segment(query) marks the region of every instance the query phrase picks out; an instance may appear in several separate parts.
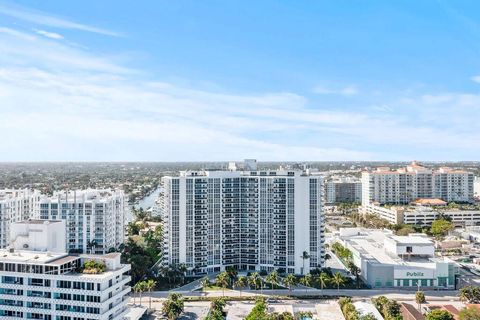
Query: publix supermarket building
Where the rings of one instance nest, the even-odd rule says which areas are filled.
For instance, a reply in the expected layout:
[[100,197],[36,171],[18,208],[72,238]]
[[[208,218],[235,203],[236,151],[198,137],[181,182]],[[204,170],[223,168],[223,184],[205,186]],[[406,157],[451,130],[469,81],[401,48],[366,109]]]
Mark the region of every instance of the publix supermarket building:
[[454,288],[457,267],[454,261],[444,257],[435,259],[435,250],[433,241],[423,234],[412,234],[408,236],[396,236],[387,230],[368,230],[356,228],[340,229],[338,241],[352,252],[355,265],[361,269],[361,276],[365,282],[373,288],[398,287]]

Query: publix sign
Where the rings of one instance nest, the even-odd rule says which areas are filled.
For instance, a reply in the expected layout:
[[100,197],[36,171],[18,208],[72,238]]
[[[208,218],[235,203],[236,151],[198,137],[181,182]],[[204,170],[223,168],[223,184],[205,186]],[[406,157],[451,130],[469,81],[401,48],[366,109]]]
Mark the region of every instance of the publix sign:
[[422,272],[406,272],[406,276],[409,277],[423,277],[424,275],[424,273]]
[[401,268],[403,269],[395,269],[394,272],[394,278],[399,279],[427,279],[434,278],[434,270],[424,269],[417,269],[409,270],[405,268]]

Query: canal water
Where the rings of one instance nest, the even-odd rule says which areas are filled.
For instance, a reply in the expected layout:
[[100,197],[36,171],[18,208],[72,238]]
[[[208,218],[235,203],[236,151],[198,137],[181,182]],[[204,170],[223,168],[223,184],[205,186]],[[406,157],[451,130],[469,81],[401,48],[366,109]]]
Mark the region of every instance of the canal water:
[[145,210],[153,206],[161,191],[161,188],[159,187],[146,197],[141,200],[136,204],[134,205],[136,208],[140,208],[141,207]]

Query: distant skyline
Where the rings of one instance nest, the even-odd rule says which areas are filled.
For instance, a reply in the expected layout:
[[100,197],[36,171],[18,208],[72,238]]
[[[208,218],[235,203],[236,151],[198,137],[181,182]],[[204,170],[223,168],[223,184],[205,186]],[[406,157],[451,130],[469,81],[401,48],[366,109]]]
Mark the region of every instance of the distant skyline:
[[411,161],[445,161],[478,160],[480,155],[480,4],[476,1],[268,1],[52,1],[0,1],[0,131],[2,135],[0,161],[219,161],[255,158],[261,161]]

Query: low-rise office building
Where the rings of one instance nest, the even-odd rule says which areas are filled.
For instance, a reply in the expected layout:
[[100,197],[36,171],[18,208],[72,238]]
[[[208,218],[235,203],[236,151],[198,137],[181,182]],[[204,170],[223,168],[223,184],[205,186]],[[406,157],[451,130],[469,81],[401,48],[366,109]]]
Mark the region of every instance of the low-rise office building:
[[[7,319],[76,320],[92,319],[105,320],[122,320],[127,310],[127,295],[130,291],[129,283],[131,279],[129,275],[130,265],[120,264],[120,253],[112,253],[104,255],[89,255],[71,256],[64,251],[57,251],[65,247],[65,221],[50,221],[32,220],[13,224],[10,238],[11,242],[10,248],[0,250],[0,319]],[[93,271],[85,269],[85,262],[94,261],[104,266],[102,270]]]
[[424,226],[430,226],[432,222],[440,218],[445,217],[449,217],[456,227],[475,226],[480,226],[480,210],[473,210],[451,209],[447,207],[434,207],[417,205],[403,206],[384,206],[377,204],[369,204],[371,205],[362,206],[361,209],[362,213],[367,214],[374,214],[384,219],[393,224],[406,224]]
[[356,228],[340,229],[339,242],[352,252],[355,265],[361,269],[361,276],[365,282],[373,288],[398,287],[454,288],[457,269],[456,264],[448,258],[435,258],[434,242],[421,233],[408,236],[396,236],[387,230],[367,230]]

